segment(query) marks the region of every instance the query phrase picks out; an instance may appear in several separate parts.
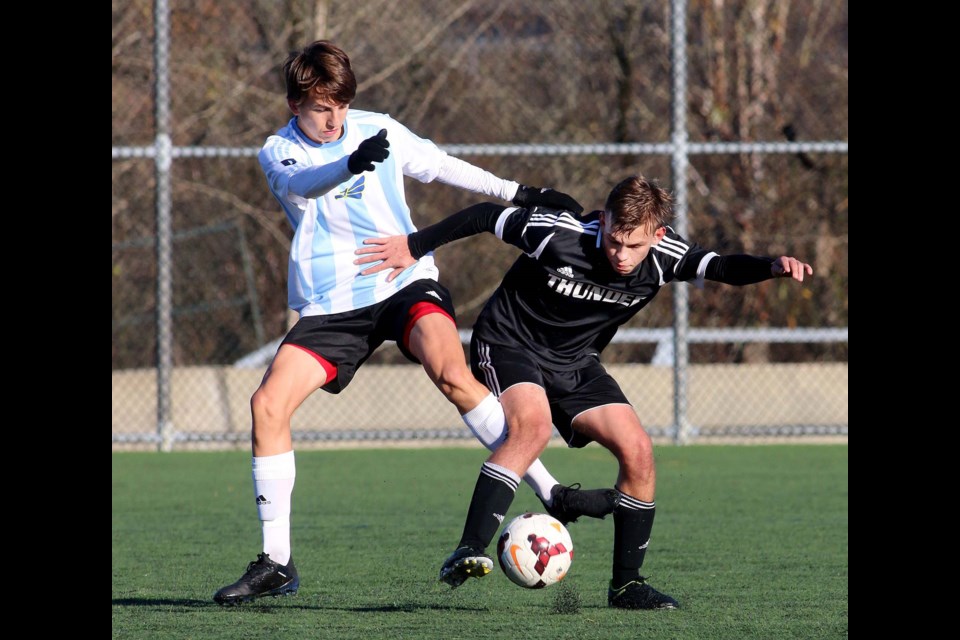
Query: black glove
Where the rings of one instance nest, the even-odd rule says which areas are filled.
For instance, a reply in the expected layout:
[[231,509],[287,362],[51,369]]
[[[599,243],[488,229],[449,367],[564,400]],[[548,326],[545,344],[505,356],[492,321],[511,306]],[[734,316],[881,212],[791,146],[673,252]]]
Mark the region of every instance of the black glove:
[[583,207],[572,197],[564,193],[547,188],[539,188],[520,185],[512,203],[522,207],[537,205],[568,211],[578,214],[582,213]]
[[365,171],[370,171],[374,170],[374,162],[380,163],[390,155],[387,149],[390,145],[386,137],[387,133],[387,129],[381,129],[376,136],[371,137],[361,142],[357,150],[350,155],[348,161],[348,169],[354,174],[359,174]]

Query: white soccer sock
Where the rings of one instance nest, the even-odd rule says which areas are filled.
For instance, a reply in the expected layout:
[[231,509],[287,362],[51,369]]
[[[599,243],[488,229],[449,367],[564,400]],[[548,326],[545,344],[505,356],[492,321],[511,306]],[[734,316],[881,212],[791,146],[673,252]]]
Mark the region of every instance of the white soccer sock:
[[545,503],[552,506],[551,488],[559,483],[550,473],[539,459],[536,459],[528,468],[523,478],[528,484]]
[[505,419],[502,407],[498,399],[490,392],[474,409],[462,415],[462,419],[483,445],[491,451],[495,451],[503,442],[506,438]]
[[254,491],[263,537],[263,552],[269,554],[271,560],[281,565],[287,565],[291,556],[290,528],[291,497],[296,475],[294,454],[292,450],[278,455],[252,458]]
[[[505,418],[502,407],[498,399],[492,393],[487,396],[474,408],[462,416],[463,420],[473,433],[488,450],[495,451],[506,440],[507,434]],[[559,483],[549,472],[538,458],[530,465],[523,479],[528,483],[541,499],[549,504],[551,500],[551,490],[553,486]]]

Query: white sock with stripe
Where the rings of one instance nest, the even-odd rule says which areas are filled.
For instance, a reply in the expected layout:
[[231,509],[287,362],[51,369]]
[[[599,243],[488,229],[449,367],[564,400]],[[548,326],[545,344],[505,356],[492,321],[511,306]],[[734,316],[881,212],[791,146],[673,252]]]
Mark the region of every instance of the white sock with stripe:
[[291,553],[290,527],[291,498],[296,476],[294,453],[292,450],[278,455],[252,458],[254,491],[259,517],[261,521],[263,541],[263,552],[269,554],[271,560],[285,566],[289,561]]

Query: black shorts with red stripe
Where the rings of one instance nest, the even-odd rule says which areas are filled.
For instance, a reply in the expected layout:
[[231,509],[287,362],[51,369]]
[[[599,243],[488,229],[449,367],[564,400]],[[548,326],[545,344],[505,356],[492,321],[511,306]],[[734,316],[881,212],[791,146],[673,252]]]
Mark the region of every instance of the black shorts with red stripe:
[[284,338],[283,343],[298,346],[311,352],[336,367],[336,377],[330,380],[321,389],[336,394],[346,388],[359,368],[384,341],[394,341],[405,357],[415,363],[421,363],[410,351],[407,343],[410,330],[418,319],[429,313],[443,313],[455,323],[455,312],[449,291],[435,280],[423,279],[412,283],[382,302],[363,308],[338,314],[309,316],[302,317]]

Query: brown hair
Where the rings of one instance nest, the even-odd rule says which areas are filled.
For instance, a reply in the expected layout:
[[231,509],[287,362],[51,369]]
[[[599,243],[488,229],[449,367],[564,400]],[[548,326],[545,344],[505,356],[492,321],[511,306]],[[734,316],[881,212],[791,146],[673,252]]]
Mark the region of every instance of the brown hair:
[[298,104],[312,91],[316,91],[322,99],[338,104],[349,104],[355,97],[357,84],[348,56],[344,51],[329,41],[320,40],[312,43],[300,51],[291,52],[283,66],[288,100]]
[[639,228],[652,232],[661,227],[666,226],[673,215],[673,199],[670,193],[639,174],[623,180],[612,189],[605,203],[605,212],[610,218],[612,232],[628,234]]

